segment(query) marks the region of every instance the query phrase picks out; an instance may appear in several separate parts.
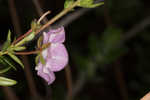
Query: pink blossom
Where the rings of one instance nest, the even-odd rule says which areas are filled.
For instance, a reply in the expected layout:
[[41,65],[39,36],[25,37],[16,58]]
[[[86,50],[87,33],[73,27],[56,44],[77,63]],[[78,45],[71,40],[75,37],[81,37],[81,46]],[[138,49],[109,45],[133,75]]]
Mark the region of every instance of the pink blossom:
[[44,35],[43,44],[50,43],[50,46],[46,49],[42,51],[42,55],[45,60],[46,64],[44,66],[40,61],[39,64],[36,66],[37,74],[48,82],[48,84],[54,83],[53,82],[55,79],[54,71],[55,72],[62,70],[67,64],[68,62],[68,54],[66,49],[63,43],[65,40],[65,34],[64,27],[61,27],[57,29],[52,29],[48,32],[47,33],[45,32],[42,34]]

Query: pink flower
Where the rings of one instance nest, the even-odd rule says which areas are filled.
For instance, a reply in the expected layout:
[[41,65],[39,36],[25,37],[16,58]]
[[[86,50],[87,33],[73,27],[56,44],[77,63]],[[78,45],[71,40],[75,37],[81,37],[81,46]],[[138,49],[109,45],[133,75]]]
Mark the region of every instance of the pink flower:
[[44,66],[40,61],[36,68],[37,72],[38,70],[37,74],[48,82],[48,84],[51,84],[55,79],[54,71],[55,72],[62,70],[67,64],[68,62],[68,54],[66,49],[64,45],[62,44],[65,40],[65,34],[64,27],[61,27],[57,29],[52,29],[47,33],[44,32],[43,34],[44,34],[43,44],[50,43],[50,46],[46,49],[42,51],[43,58],[44,58],[46,63]]

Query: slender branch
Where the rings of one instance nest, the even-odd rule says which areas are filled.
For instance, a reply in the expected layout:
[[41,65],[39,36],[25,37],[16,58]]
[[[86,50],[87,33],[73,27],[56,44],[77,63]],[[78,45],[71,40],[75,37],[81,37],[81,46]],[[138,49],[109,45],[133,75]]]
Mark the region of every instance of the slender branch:
[[32,32],[32,29],[30,29],[30,30],[18,38],[14,41],[13,41],[12,45],[16,44],[17,42],[21,40]]
[[121,97],[121,100],[128,100],[128,95],[125,79],[124,81],[124,76],[122,70],[121,69],[121,65],[120,60],[117,60],[115,63],[113,68],[116,80],[116,81],[118,85]]
[[144,29],[150,25],[150,16],[147,17],[143,19],[145,20],[143,20],[139,22],[135,25],[128,31],[124,34],[127,36],[124,36],[124,41],[128,40],[135,36]]
[[65,71],[67,84],[68,91],[67,96],[67,100],[72,100],[72,92],[73,88],[72,83],[72,79],[71,70],[69,65],[68,65],[65,67]]
[[74,86],[73,91],[72,99],[74,99],[80,92],[83,88],[85,84],[87,81],[86,73],[85,72],[81,72],[78,76],[78,78]]
[[48,11],[46,13],[42,14],[42,15],[38,21],[37,22],[39,25],[40,23],[44,18],[45,20],[45,16],[46,16],[52,12]]
[[[41,6],[39,2],[37,1],[39,0],[32,0],[33,3],[35,7],[38,14],[38,16],[42,16],[44,11],[43,10],[42,8],[41,10]],[[48,18],[44,18],[43,21],[45,23],[47,23],[48,20],[46,19]]]
[[35,51],[25,52],[15,52],[16,55],[27,55],[36,54],[40,52],[40,50]]
[[2,87],[3,90],[5,94],[6,99],[9,100],[19,100],[19,99],[16,95],[12,89],[13,88],[7,87]]
[[87,12],[92,10],[94,9],[86,8],[81,8],[79,9],[74,12],[72,12],[68,14],[57,22],[52,26],[54,28],[60,26],[67,26],[72,22],[83,15]]
[[[77,6],[80,0],[75,1],[77,2],[73,2],[75,3],[71,6],[65,9],[57,15],[54,17],[44,25],[38,30],[34,33],[37,34],[43,30],[47,27],[52,24],[57,20],[66,14],[72,9]],[[24,36],[18,37],[20,38],[15,41],[14,42],[13,44],[17,43],[18,41],[22,39],[26,36],[32,32],[31,28],[28,32],[23,35]]]
[[52,24],[57,20],[66,14],[72,9],[76,6],[78,5],[79,1],[80,0],[77,0],[73,5],[65,9],[53,18],[40,28],[35,34],[39,33],[40,32],[50,25]]

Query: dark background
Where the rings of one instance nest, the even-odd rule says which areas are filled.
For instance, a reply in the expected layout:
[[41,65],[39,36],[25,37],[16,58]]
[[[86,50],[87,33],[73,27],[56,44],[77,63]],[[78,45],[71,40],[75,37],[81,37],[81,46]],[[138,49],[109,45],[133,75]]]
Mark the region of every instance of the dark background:
[[[63,100],[67,99],[70,100],[71,94],[74,100],[138,100],[145,95],[149,91],[150,85],[150,64],[149,66],[150,58],[150,31],[149,27],[150,21],[150,8],[149,6],[150,2],[147,0],[105,0],[105,5],[103,6],[92,9],[78,8],[78,7],[72,12],[62,18],[53,25],[56,27],[61,25],[65,25],[66,35],[66,39],[65,44],[69,54],[69,64],[71,71],[72,83],[73,84],[72,89],[72,94],[70,88],[68,93],[68,82],[66,79],[66,75],[67,71],[65,70],[56,73],[56,81],[52,85],[48,86],[41,78],[36,75],[34,60],[34,55],[26,57],[21,57],[23,62],[25,63],[25,71],[18,67],[17,71],[12,70],[8,72],[6,76],[7,76],[18,81],[17,85],[10,87],[1,87],[0,94],[0,100]],[[13,38],[17,37],[26,32],[30,28],[30,24],[33,19],[38,19],[40,15],[38,12],[41,8],[43,13],[49,10],[52,12],[47,18],[50,19],[61,11],[63,10],[64,0],[0,0],[0,44],[2,45],[6,39],[7,33],[10,28],[13,34]],[[32,41],[34,42],[28,44],[29,48],[32,47],[36,48],[37,47],[33,44],[37,41]],[[36,6],[34,1],[40,5]]]

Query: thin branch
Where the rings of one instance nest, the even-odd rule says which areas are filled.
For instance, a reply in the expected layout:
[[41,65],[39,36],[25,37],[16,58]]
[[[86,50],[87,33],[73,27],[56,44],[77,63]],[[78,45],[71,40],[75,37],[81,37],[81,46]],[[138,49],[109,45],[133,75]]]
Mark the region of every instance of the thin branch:
[[34,51],[24,52],[15,52],[16,55],[27,55],[36,54],[40,52],[40,50],[36,50],[38,51]]
[[69,65],[67,65],[65,69],[66,78],[68,91],[67,96],[67,100],[72,100],[72,92],[73,88],[72,83],[72,79],[71,70]]
[[44,25],[37,31],[34,33],[36,34],[40,32],[46,28],[50,25],[54,23],[55,21],[59,19],[66,14],[72,9],[77,6],[77,5],[79,2],[79,0],[77,0],[77,1],[73,3],[73,5],[65,9],[54,17]]
[[127,36],[124,36],[124,41],[128,40],[135,36],[140,32],[150,25],[150,16],[147,17],[143,19],[143,20],[139,22],[135,25],[127,32],[124,34]]
[[[42,16],[44,13],[42,12],[44,12],[42,8],[41,10],[41,6],[38,1],[39,0],[32,0],[33,3],[35,7],[38,14],[38,16]],[[44,23],[47,23],[48,21],[47,17],[46,19],[45,17],[43,20]]]
[[65,26],[66,27],[67,26],[78,18],[85,14],[87,12],[92,10],[94,9],[85,8],[81,8],[75,11],[76,12],[71,12],[65,16],[57,22],[51,27],[55,28],[61,26]]
[[81,72],[78,76],[78,78],[74,86],[73,91],[72,100],[78,95],[83,88],[87,80],[86,73],[85,72]]
[[122,97],[121,100],[128,100],[128,95],[125,79],[124,81],[124,76],[122,70],[121,69],[121,65],[120,60],[117,60],[115,63],[113,68],[116,80],[116,81],[118,85],[121,97]]
[[16,95],[12,89],[13,88],[7,87],[2,87],[3,90],[5,94],[6,99],[9,100],[19,100],[19,99]]

